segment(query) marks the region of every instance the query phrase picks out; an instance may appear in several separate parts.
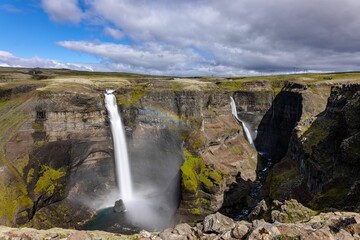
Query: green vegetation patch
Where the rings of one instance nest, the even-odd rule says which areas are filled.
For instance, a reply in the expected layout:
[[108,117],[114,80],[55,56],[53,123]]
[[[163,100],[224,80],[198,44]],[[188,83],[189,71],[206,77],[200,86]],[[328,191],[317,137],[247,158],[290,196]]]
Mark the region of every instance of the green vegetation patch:
[[295,178],[299,173],[298,169],[292,161],[284,161],[275,165],[270,171],[267,177],[266,178],[266,185],[268,188],[269,192],[269,196],[273,199],[279,199],[278,197],[280,193],[278,193],[278,191],[282,185],[283,184]]
[[134,89],[133,90],[128,92],[129,93],[122,94],[118,94],[116,95],[117,103],[118,105],[122,105],[127,108],[131,107],[136,105],[145,93],[146,87],[147,86],[141,85],[135,85]]
[[328,137],[329,134],[331,129],[336,123],[336,121],[332,119],[326,118],[320,118],[322,119],[317,119],[305,132],[301,137],[301,141],[303,142],[303,147],[305,152],[309,154],[312,154],[312,148],[317,145],[321,142]]
[[214,186],[222,183],[223,179],[223,175],[224,173],[220,170],[214,170],[208,167],[204,161],[200,156],[195,156],[189,151],[185,149],[183,153],[185,159],[184,163],[181,167],[182,179],[182,184],[185,189],[190,192],[197,193],[199,184],[201,183],[207,187],[210,188]]
[[62,185],[56,182],[59,179],[66,175],[65,174],[61,169],[57,170],[53,169],[48,166],[42,165],[40,173],[41,175],[38,180],[35,187],[34,192],[37,195],[44,193],[45,193],[49,196],[53,194],[55,190],[62,187]]
[[334,207],[344,199],[348,193],[351,187],[351,182],[350,184],[349,178],[341,177],[340,177],[333,180],[325,186],[324,185],[324,190],[316,195],[315,196],[309,203],[310,207],[316,210],[322,210],[326,208]]
[[13,224],[15,219],[16,210],[20,207],[24,208],[27,207],[31,207],[33,203],[28,196],[26,183],[22,179],[19,173],[15,167],[5,160],[5,156],[0,150],[0,159],[4,164],[5,170],[4,168],[0,177],[0,207],[1,205],[0,212],[0,218],[5,219],[8,224]]
[[218,85],[220,89],[235,91],[244,88],[244,81],[238,80],[229,80],[225,81],[220,81]]

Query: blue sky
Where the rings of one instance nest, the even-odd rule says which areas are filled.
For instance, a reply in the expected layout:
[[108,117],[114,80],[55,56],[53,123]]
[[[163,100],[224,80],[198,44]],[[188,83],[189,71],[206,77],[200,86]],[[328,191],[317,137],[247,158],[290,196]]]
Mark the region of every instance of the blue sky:
[[299,71],[359,71],[360,61],[360,17],[358,13],[360,0],[305,0],[301,1],[289,0],[175,0],[171,1],[165,0],[38,0],[0,0],[0,48],[0,66],[43,67],[51,67],[101,71],[115,71],[170,75],[217,75],[222,76],[279,73]]

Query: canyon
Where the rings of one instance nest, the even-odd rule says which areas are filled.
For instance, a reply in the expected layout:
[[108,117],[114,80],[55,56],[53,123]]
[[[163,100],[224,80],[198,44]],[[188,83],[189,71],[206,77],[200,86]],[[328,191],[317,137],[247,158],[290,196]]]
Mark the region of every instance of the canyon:
[[[116,181],[112,139],[108,115],[104,103],[104,89],[115,89],[118,107],[123,119],[127,139],[134,188],[148,198],[153,198],[162,206],[158,228],[163,228],[181,223],[196,224],[210,214],[218,212],[236,219],[244,209],[248,209],[247,221],[265,220],[271,222],[276,203],[294,199],[313,210],[311,217],[319,213],[346,211],[358,212],[360,207],[358,165],[360,157],[360,73],[312,74],[231,78],[200,77],[196,78],[179,78],[112,73],[93,73],[64,70],[40,69],[34,77],[29,69],[0,68],[0,224],[12,227],[30,227],[41,229],[56,227],[81,229],[83,225],[95,215],[98,209],[113,206],[117,198]],[[232,97],[236,106],[238,117],[248,126],[254,145],[249,143],[241,123],[233,116],[230,103]],[[271,211],[256,211],[264,201]],[[258,194],[251,194],[256,187]]]

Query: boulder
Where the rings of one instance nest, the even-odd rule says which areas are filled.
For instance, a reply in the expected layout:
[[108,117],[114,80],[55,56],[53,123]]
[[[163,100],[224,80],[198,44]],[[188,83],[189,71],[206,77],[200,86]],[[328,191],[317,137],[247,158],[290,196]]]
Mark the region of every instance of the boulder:
[[232,231],[232,236],[237,239],[244,239],[247,234],[249,230],[249,227],[244,224],[243,225],[240,221],[239,223],[236,223],[236,225],[234,229]]
[[123,212],[125,211],[125,207],[122,199],[116,201],[114,206],[113,211],[118,213]]
[[223,215],[217,212],[217,213],[206,216],[203,223],[204,229],[203,231],[206,233],[223,233],[227,231],[232,230],[235,226],[235,225],[234,221],[230,218]]
[[287,200],[283,203],[282,203],[278,201],[274,202],[273,205],[274,210],[271,211],[271,220],[274,222],[291,223],[296,222],[300,222],[309,221],[311,217],[315,215],[316,212],[304,206],[294,199],[290,199],[292,200]]
[[268,207],[265,201],[266,200],[261,200],[251,212],[248,216],[249,221],[250,220],[261,219],[266,218],[266,215],[268,211]]

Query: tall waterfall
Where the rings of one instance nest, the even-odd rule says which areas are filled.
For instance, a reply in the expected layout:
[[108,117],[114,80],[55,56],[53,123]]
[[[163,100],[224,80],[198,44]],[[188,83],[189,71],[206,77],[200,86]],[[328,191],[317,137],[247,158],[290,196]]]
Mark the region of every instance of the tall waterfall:
[[115,96],[113,94],[114,90],[106,90],[105,97],[105,105],[109,115],[112,134],[115,160],[117,180],[117,184],[119,188],[120,194],[120,198],[124,201],[124,205],[133,198],[133,192],[131,175],[128,156],[127,147],[124,130],[121,118],[119,113]]
[[231,98],[231,102],[230,102],[232,114],[239,122],[241,122],[243,128],[247,139],[250,144],[253,145],[254,145],[253,140],[252,138],[249,130],[245,123],[238,117],[238,115],[235,102],[233,98],[234,97],[229,97]]

